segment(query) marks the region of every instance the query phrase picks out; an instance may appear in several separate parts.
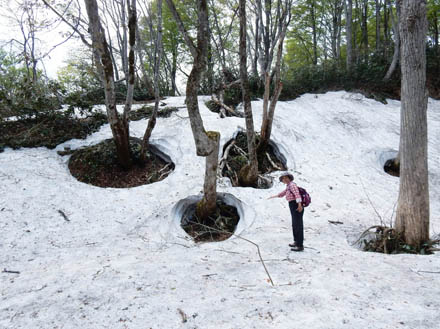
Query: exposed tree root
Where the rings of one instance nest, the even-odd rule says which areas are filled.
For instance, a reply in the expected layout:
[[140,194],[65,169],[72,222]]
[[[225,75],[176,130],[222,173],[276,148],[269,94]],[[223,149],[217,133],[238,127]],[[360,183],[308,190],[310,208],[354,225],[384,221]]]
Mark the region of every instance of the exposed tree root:
[[[224,150],[222,158],[220,159],[219,170],[220,176],[227,177],[230,179],[233,186],[242,186],[240,182],[240,174],[242,170],[249,162],[247,146],[247,137],[245,132],[239,132],[234,140],[232,140],[226,144]],[[271,145],[269,145],[265,151],[258,155],[258,171],[259,173],[257,181],[257,188],[268,188],[272,186],[272,179],[264,175],[274,171],[287,170],[281,160],[278,159]],[[257,144],[260,136],[256,133]]]
[[420,248],[416,248],[405,243],[402,237],[394,228],[385,226],[376,225],[370,227],[362,233],[358,240],[353,244],[361,246],[363,250],[388,254],[406,253],[417,254],[431,254],[438,249],[433,246],[440,243],[440,240],[430,240],[422,244]]

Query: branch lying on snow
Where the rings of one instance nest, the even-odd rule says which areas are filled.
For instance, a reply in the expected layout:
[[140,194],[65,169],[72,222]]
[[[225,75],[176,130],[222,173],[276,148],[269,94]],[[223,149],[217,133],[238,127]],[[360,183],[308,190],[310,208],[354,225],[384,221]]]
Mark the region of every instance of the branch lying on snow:
[[234,116],[240,117],[244,117],[242,116],[244,115],[238,112],[237,112],[230,107],[223,103],[218,99],[216,95],[213,94],[211,97],[212,97],[213,102],[220,106],[220,107],[224,109],[230,113]]
[[195,223],[210,230],[215,231],[219,233],[229,234],[234,236],[247,242],[253,244],[257,249],[257,253],[258,251],[259,258],[270,281],[271,285],[274,286],[274,283],[267,268],[263,259],[261,253],[259,246],[259,245],[252,241],[234,233],[223,230],[220,230],[206,225],[199,223]]
[[3,269],[2,273],[16,274],[20,274],[20,272],[18,271],[7,270],[6,268],[4,269]]
[[337,221],[328,220],[329,223],[338,225],[339,224],[345,224],[343,222]]
[[58,210],[58,214],[59,212],[65,221],[70,222],[70,221],[67,216],[62,210]]
[[184,311],[179,308],[177,309],[182,318],[182,322],[185,323],[187,322],[187,316]]

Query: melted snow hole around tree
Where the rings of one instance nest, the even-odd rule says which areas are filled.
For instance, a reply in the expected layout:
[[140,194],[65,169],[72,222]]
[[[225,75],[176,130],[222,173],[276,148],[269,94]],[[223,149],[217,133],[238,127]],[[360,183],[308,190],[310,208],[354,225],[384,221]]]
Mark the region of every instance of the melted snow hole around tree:
[[175,166],[170,157],[164,153],[156,146],[150,144],[147,152],[146,161],[142,162],[140,158],[141,144],[141,140],[137,138],[130,138],[130,146],[133,164],[131,168],[126,170],[119,165],[116,153],[116,148],[113,139],[108,139],[94,145],[85,147],[72,151],[68,152],[62,155],[72,154],[68,166],[71,173],[75,178],[81,182],[101,187],[126,188],[149,184],[163,180],[174,170]]
[[398,165],[396,165],[395,160],[398,154],[398,152],[394,150],[387,150],[382,152],[381,152],[378,159],[380,164],[384,171],[388,174],[396,177],[400,177],[400,169]]
[[[224,145],[222,155],[219,166],[222,176],[230,179],[232,186],[246,186],[241,183],[240,174],[241,169],[249,163],[248,151],[246,131],[240,130],[234,134],[233,138]],[[270,140],[267,148],[265,152],[258,154],[258,173],[259,171],[257,185],[252,187],[263,189],[271,188],[273,184],[273,178],[268,175],[272,172],[277,171],[283,171],[287,170],[287,161],[277,144]],[[256,136],[256,144],[258,144],[260,137],[257,133]]]
[[202,195],[190,196],[178,202],[173,209],[173,215],[180,223],[181,228],[196,242],[209,242],[222,241],[228,239],[237,231],[237,227],[242,230],[240,223],[244,216],[244,209],[241,201],[236,198],[231,194],[225,193],[217,193],[217,208],[215,213],[204,220],[199,219],[196,215],[196,211],[197,203],[202,199]]

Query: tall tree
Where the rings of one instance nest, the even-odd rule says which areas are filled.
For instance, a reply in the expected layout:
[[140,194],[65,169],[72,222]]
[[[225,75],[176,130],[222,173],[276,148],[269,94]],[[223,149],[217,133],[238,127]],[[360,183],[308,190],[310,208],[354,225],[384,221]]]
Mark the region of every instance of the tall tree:
[[[263,30],[264,49],[262,59],[262,71],[264,75],[263,115],[261,130],[261,137],[257,149],[257,153],[264,152],[268,146],[271,134],[273,120],[277,102],[282,89],[281,74],[281,62],[283,51],[283,45],[289,23],[291,18],[292,0],[277,1],[275,13],[272,18],[271,5],[271,0],[265,0],[265,25]],[[272,75],[274,78],[273,84],[274,86],[272,96],[270,98],[270,90]],[[271,72],[272,61],[276,50],[276,59],[274,67]]]
[[248,79],[247,66],[247,48],[246,44],[247,36],[246,31],[247,27],[246,6],[246,0],[240,0],[239,3],[240,29],[240,43],[239,47],[240,57],[240,74],[242,94],[245,115],[248,151],[249,157],[249,164],[248,164],[242,168],[239,174],[240,183],[244,186],[252,186],[256,187],[258,175],[258,165],[256,147],[254,127]]
[[162,0],[157,0],[157,19],[158,23],[156,36],[155,40],[154,71],[154,91],[155,103],[153,112],[148,122],[148,125],[143,138],[141,153],[141,158],[144,163],[146,160],[146,156],[150,138],[153,130],[156,124],[156,119],[158,111],[160,99],[159,82],[159,69],[160,67],[163,49],[162,48]]
[[376,52],[378,53],[380,49],[381,45],[381,37],[380,30],[381,16],[380,14],[381,4],[380,0],[375,0],[375,5],[376,31]]
[[316,1],[314,0],[308,0],[308,2],[310,10],[310,15],[312,28],[313,42],[313,64],[317,66],[318,58],[318,47],[317,32]]
[[352,15],[353,5],[352,0],[346,0],[348,1],[344,1],[344,5],[346,18],[346,43],[347,49],[346,62],[346,66],[347,72],[351,72],[353,64],[353,47],[352,42],[353,38],[352,23]]
[[100,18],[98,5],[96,0],[85,0],[85,4],[89,20],[89,29],[92,40],[92,46],[96,61],[96,63],[104,88],[107,115],[115,143],[119,164],[128,170],[132,163],[129,142],[129,133],[128,114],[131,108],[133,97],[134,75],[134,67],[135,63],[134,52],[136,24],[136,0],[131,0],[129,7],[129,26],[130,42],[129,75],[127,93],[125,107],[122,115],[118,113],[116,106],[114,67],[108,44]]
[[392,22],[392,26],[394,34],[394,51],[392,61],[383,80],[386,81],[390,79],[396,68],[398,64],[400,56],[401,47],[400,28],[399,29],[400,23],[400,0],[396,2],[396,16],[395,18],[392,10],[391,3],[390,6],[390,14]]
[[205,168],[205,175],[203,192],[203,198],[198,204],[196,212],[199,219],[205,219],[215,211],[217,198],[216,185],[220,136],[219,132],[210,131],[206,132],[204,128],[198,105],[198,90],[203,72],[206,70],[208,41],[209,36],[208,31],[208,9],[206,0],[197,0],[198,25],[197,30],[197,43],[194,44],[176,8],[173,0],[165,0],[189,49],[194,59],[193,65],[187,82],[186,93],[186,102],[192,131],[196,146],[197,155],[206,157]]
[[400,171],[400,183],[396,222],[396,230],[401,233],[407,244],[418,247],[429,239],[429,197],[427,151],[427,105],[425,41],[427,29],[426,0],[400,0],[401,6],[401,21],[400,25],[401,43],[401,68],[402,76],[401,99]]
[[368,0],[362,0],[361,15],[361,23],[362,39],[363,49],[364,61],[366,62],[368,61],[369,49],[368,27]]

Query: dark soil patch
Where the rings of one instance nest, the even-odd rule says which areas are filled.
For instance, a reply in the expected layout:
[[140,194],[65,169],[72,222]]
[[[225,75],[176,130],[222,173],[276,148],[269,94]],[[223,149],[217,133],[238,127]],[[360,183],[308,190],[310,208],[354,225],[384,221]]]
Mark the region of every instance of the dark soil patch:
[[[227,158],[220,163],[222,176],[230,178],[233,186],[240,186],[238,178],[241,168],[248,164],[248,154],[247,137],[245,132],[240,131],[234,139],[229,141],[224,147],[222,157],[232,142],[234,145],[229,150]],[[278,157],[277,153],[272,145],[270,144],[264,154],[258,154],[258,170],[260,175],[267,174],[274,171],[287,170],[285,164]],[[259,181],[258,188],[270,188],[272,184],[265,180]],[[256,133],[256,143],[259,144],[260,136]]]
[[357,242],[363,251],[377,252],[381,253],[390,254],[408,253],[415,254],[431,254],[438,249],[433,247],[440,243],[440,240],[430,240],[424,243],[420,247],[416,247],[406,244],[399,233],[394,229],[395,228],[377,225],[378,226],[373,226],[363,232]]
[[384,171],[390,175],[397,177],[400,177],[400,166],[395,163],[394,159],[390,159],[386,161],[384,165]]
[[140,161],[141,140],[136,138],[130,138],[130,144],[133,161],[133,167],[129,170],[125,170],[118,164],[115,145],[113,139],[108,139],[98,144],[73,151],[73,153],[69,161],[69,168],[72,175],[81,182],[101,187],[125,188],[138,186],[153,183],[164,179],[173,171],[175,166],[172,162],[165,161],[158,151],[151,144],[147,156],[147,160],[145,164]]
[[[142,106],[142,107],[136,110],[134,110],[130,111],[129,116],[129,120],[132,121],[137,121],[142,119],[149,118],[151,117],[154,109],[154,106]],[[165,118],[170,117],[172,113],[178,111],[178,107],[164,107],[166,108],[159,109],[157,115],[157,117],[161,118]]]
[[216,212],[205,221],[200,220],[196,215],[196,209],[197,203],[190,206],[183,215],[181,221],[181,225],[185,232],[194,238],[194,242],[212,242],[225,240],[232,236],[240,219],[237,210],[234,206],[229,205],[218,199]]
[[76,119],[71,117],[66,114],[62,114],[58,113],[50,116],[42,116],[37,118],[14,121],[6,121],[0,122],[0,150],[5,147],[9,147],[16,149],[23,147],[39,147],[43,146],[52,149],[64,142],[71,139],[84,139],[90,134],[97,131],[102,125],[108,122],[105,114],[96,114],[84,119]]

